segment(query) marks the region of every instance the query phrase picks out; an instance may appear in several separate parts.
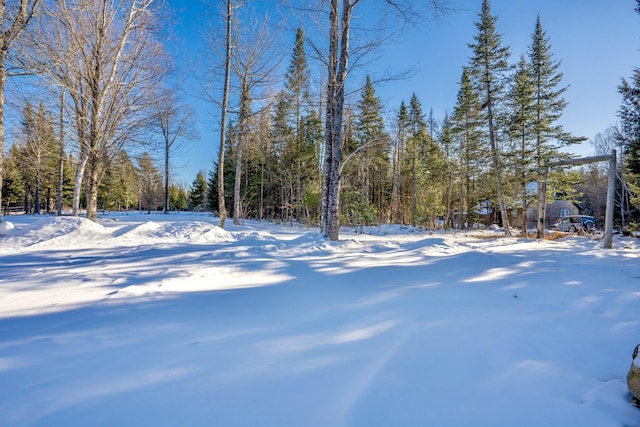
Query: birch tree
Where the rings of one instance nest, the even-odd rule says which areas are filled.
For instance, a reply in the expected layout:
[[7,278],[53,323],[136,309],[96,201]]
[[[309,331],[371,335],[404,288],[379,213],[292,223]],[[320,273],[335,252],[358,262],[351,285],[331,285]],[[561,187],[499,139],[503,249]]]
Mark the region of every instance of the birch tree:
[[[217,105],[220,109],[219,136],[217,174],[218,226],[223,229],[228,215],[225,202],[225,152],[227,144],[228,118],[229,107],[232,57],[235,48],[236,26],[236,10],[243,4],[243,0],[230,0],[214,1],[207,1],[211,10],[215,12],[219,7],[224,37],[220,40],[215,24],[211,24],[211,32],[205,36],[208,52],[210,56],[210,68],[203,79],[201,85],[203,96],[207,101]],[[220,69],[222,69],[222,94],[217,93],[216,81]],[[219,50],[219,46],[223,46],[223,50]]]
[[4,155],[5,125],[4,120],[5,92],[6,80],[11,75],[11,71],[10,67],[16,54],[12,50],[15,43],[27,27],[34,16],[40,4],[40,0],[18,0],[8,1],[4,0],[0,2],[0,222],[2,222],[2,194],[4,171],[3,159]]
[[73,201],[73,213],[78,216],[80,196],[84,178],[87,182],[87,217],[92,220],[97,219],[97,201],[98,187],[107,162],[121,150],[125,144],[136,140],[140,130],[149,125],[149,119],[152,115],[151,102],[155,88],[164,77],[166,60],[164,51],[155,36],[156,26],[154,0],[78,1],[59,0],[48,4],[46,17],[42,19],[34,37],[36,59],[45,78],[53,85],[63,88],[67,94],[67,106],[70,110],[79,152],[79,159]]
[[[323,167],[323,192],[321,208],[321,228],[325,236],[332,240],[339,240],[339,202],[340,172],[342,159],[343,115],[345,108],[345,90],[352,59],[354,63],[364,60],[365,56],[382,46],[389,35],[383,31],[367,32],[366,43],[354,46],[351,45],[352,27],[352,20],[356,6],[372,3],[365,0],[327,0],[321,3],[326,9],[322,9],[322,15],[328,17],[328,32],[324,33],[327,37],[328,50],[320,49],[317,44],[313,46],[316,53],[322,59],[327,71],[325,122],[325,141]],[[411,2],[385,0],[386,10],[406,20],[415,16]],[[431,0],[435,12],[442,10],[442,1]]]

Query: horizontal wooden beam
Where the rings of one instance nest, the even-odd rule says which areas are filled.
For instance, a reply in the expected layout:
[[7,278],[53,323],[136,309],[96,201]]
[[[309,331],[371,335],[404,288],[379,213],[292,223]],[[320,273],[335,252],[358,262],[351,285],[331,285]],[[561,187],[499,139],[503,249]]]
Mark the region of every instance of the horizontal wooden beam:
[[551,167],[569,165],[581,165],[598,162],[607,161],[611,160],[612,155],[600,155],[602,156],[597,156],[581,158],[562,160],[548,163],[544,166]]

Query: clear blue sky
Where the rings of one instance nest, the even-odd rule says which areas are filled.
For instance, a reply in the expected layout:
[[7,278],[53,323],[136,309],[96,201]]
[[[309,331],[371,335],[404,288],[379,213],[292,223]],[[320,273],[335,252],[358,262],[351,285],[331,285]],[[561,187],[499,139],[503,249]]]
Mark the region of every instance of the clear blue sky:
[[[527,52],[538,13],[549,40],[554,58],[561,61],[560,71],[564,74],[562,84],[569,87],[564,97],[569,103],[560,122],[567,130],[577,136],[592,137],[617,121],[616,112],[620,103],[617,87],[622,77],[629,77],[634,67],[640,66],[640,16],[634,12],[635,0],[491,0],[492,13],[498,16],[497,29],[503,36],[503,43],[511,48],[511,63],[517,62],[521,53]],[[458,10],[434,22],[428,22],[410,30],[402,37],[400,42],[375,53],[380,57],[370,70],[374,75],[377,69],[403,70],[416,65],[416,72],[407,80],[389,82],[375,88],[389,112],[395,110],[402,100],[408,101],[414,91],[427,113],[431,108],[439,119],[454,108],[462,67],[468,63],[471,53],[468,45],[477,31],[475,25],[482,0],[448,0]],[[188,100],[197,108],[201,140],[187,143],[181,155],[174,160],[176,179],[189,187],[199,170],[210,171],[217,155],[218,139],[216,108],[192,98]],[[179,35],[184,37],[189,56],[192,58],[200,54],[200,33],[196,27],[202,22],[203,8],[202,3],[191,0],[171,0],[175,7],[183,8]],[[293,28],[282,36],[289,56],[295,35]],[[592,154],[590,145],[585,143],[571,150],[581,155]],[[363,0],[356,10],[365,15],[368,3],[381,0]],[[311,62],[313,68],[322,65]],[[362,82],[354,81],[354,87]]]

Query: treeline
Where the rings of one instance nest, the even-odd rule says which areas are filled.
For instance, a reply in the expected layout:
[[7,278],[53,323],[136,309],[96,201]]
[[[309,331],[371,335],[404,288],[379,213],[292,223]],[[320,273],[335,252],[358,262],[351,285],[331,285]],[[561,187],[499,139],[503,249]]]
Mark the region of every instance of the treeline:
[[[509,50],[502,45],[489,4],[485,1],[477,23],[478,33],[471,45],[472,60],[463,68],[455,109],[444,118],[436,118],[415,95],[389,113],[389,106],[383,106],[370,76],[366,76],[361,89],[346,105],[344,112],[340,182],[340,219],[342,224],[358,225],[389,222],[435,227],[439,226],[465,228],[478,224],[503,224],[524,227],[537,220],[536,185],[545,163],[567,157],[559,148],[584,140],[565,131],[558,122],[566,105],[559,62],[553,58],[549,41],[539,18],[534,23],[530,46],[516,63],[509,63]],[[232,206],[234,218],[251,218],[319,224],[321,217],[325,148],[322,96],[314,99],[302,30],[298,30],[282,89],[266,103],[269,107],[256,109],[240,127],[237,120],[228,127],[225,151],[225,206]],[[550,200],[564,199],[574,201],[585,214],[605,215],[603,204],[594,194],[606,194],[606,172],[595,166],[580,171],[556,170],[552,172],[548,186]],[[191,189],[210,211],[218,211],[218,165],[208,173],[200,172]]]
[[[74,189],[74,178],[77,174],[80,161],[72,152],[66,153],[55,131],[56,125],[41,102],[36,111],[28,101],[23,112],[23,117],[15,142],[10,148],[4,160],[4,170],[3,191],[5,210],[15,210],[29,214],[54,213],[61,209],[64,213],[72,204]],[[120,150],[109,161],[101,178],[97,194],[97,203],[100,209],[109,210],[125,210],[136,209],[150,211],[162,211],[164,207],[164,193],[162,175],[149,152],[144,152],[133,158],[124,150]],[[187,210],[195,207],[190,203],[187,190],[182,186],[170,184],[168,204],[170,210]],[[80,200],[80,208],[86,209],[87,198]],[[62,190],[59,196],[58,187]]]
[[[231,77],[229,121],[223,128],[224,149],[212,170],[200,172],[188,189],[171,182],[170,159],[179,141],[194,138],[194,113],[181,99],[175,69],[163,43],[162,21],[168,19],[153,1],[82,2],[30,0],[37,11],[19,47],[20,61],[12,63],[29,72],[33,91],[23,98],[22,115],[11,148],[3,157],[2,204],[34,213],[86,209],[88,218],[95,219],[99,209],[187,210],[220,211],[219,189],[224,187],[224,205],[236,222],[244,218],[323,224],[331,186],[337,186],[339,199],[336,203],[341,224],[392,223],[463,228],[484,224],[525,227],[537,219],[537,184],[546,163],[567,157],[560,148],[584,140],[565,131],[558,123],[566,106],[560,61],[554,58],[540,17],[533,21],[530,43],[514,62],[499,33],[488,0],[483,0],[470,50],[470,61],[462,68],[455,107],[443,117],[436,117],[415,94],[397,106],[384,105],[377,95],[374,76],[364,74],[361,82],[348,81],[361,89],[343,93],[350,69],[340,70],[342,94],[335,91],[336,82],[322,82],[323,71],[312,67],[306,53],[310,45],[321,63],[348,57],[349,33],[342,33],[341,51],[323,55],[313,37],[299,28],[282,76],[278,74],[281,57],[266,25],[241,25],[248,16],[234,13],[245,5],[222,1],[228,25],[226,63]],[[575,202],[584,213],[602,216],[607,174],[596,166],[578,170],[553,169],[547,187],[549,200],[566,199]],[[213,61],[200,79],[202,96],[217,107],[222,104],[217,87],[222,63]],[[603,134],[600,149],[633,147],[633,137],[619,130]],[[618,189],[621,196],[627,194],[627,206],[620,202],[620,215],[630,212],[635,190],[633,177]],[[212,36],[206,46],[220,58],[224,40]],[[629,113],[619,129],[633,129],[633,100],[629,98]],[[45,93],[47,101],[32,105],[30,100]],[[339,145],[328,144],[337,133]],[[340,121],[329,117],[340,112]],[[640,171],[627,168],[621,174]]]

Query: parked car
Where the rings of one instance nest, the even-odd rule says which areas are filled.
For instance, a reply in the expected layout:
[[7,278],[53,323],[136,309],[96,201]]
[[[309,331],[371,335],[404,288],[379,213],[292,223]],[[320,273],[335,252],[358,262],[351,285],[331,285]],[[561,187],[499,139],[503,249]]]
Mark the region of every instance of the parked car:
[[562,218],[560,221],[553,225],[553,228],[559,231],[575,233],[581,231],[590,232],[594,230],[595,226],[594,219],[592,216],[584,215],[572,215]]

